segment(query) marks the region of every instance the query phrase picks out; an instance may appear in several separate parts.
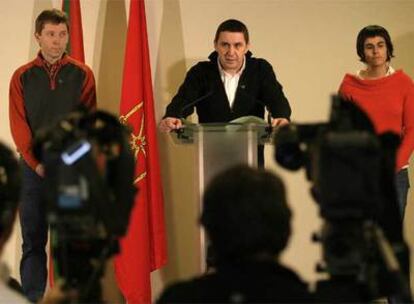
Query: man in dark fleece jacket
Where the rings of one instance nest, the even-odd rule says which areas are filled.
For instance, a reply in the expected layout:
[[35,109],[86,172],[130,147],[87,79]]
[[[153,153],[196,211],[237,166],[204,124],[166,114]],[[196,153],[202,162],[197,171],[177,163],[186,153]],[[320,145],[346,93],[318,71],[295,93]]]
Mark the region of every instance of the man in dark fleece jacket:
[[[216,32],[214,40],[214,52],[210,54],[209,61],[203,61],[198,63],[189,70],[183,83],[167,108],[164,117],[160,123],[160,130],[166,132],[182,128],[182,119],[193,113],[196,107],[199,123],[225,123],[244,116],[256,116],[264,119],[265,107],[268,111],[270,123],[274,127],[282,126],[288,123],[291,115],[291,109],[288,101],[284,94],[282,86],[277,80],[271,64],[263,59],[253,57],[249,49],[249,35],[247,27],[240,20],[230,19],[221,23]],[[263,167],[264,161],[263,146],[258,147],[258,165]]]
[[12,77],[10,85],[9,110],[10,127],[13,138],[22,159],[23,173],[23,185],[20,209],[20,216],[23,244],[23,254],[20,266],[21,279],[23,290],[28,298],[33,302],[42,297],[45,289],[47,276],[45,247],[47,240],[47,224],[45,214],[45,207],[41,199],[41,191],[44,174],[44,168],[35,157],[33,153],[33,139],[39,130],[54,124],[81,104],[93,110],[96,106],[96,98],[95,81],[91,69],[84,64],[73,59],[65,53],[69,38],[69,26],[67,17],[63,12],[54,9],[44,11],[37,17],[35,27],[35,37],[40,47],[40,51],[35,59],[16,70]]
[[160,124],[161,131],[170,131],[182,127],[180,118],[188,116],[196,109],[200,123],[219,122],[227,122],[242,116],[252,115],[260,117],[264,117],[264,108],[266,107],[271,115],[271,125],[276,126],[287,124],[291,114],[291,110],[288,102],[269,62],[260,58],[254,58],[249,50],[249,34],[247,28],[240,20],[229,19],[219,25],[214,40],[215,51],[209,56],[210,61],[199,62],[189,70],[183,83],[167,108],[166,113]]

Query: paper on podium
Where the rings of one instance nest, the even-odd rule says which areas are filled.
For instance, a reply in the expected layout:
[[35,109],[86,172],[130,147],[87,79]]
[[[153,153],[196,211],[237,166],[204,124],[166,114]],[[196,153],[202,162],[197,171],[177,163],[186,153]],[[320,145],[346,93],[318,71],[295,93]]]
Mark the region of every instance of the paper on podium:
[[249,124],[266,125],[267,123],[265,120],[259,117],[250,115],[251,116],[243,116],[238,118],[231,121],[230,122],[230,123],[245,124]]
[[239,124],[240,128],[245,128],[247,125],[256,129],[258,135],[259,141],[262,144],[271,142],[273,132],[273,128],[263,119],[259,117],[251,115],[249,116],[243,116],[238,118],[231,121],[229,125],[234,126]]

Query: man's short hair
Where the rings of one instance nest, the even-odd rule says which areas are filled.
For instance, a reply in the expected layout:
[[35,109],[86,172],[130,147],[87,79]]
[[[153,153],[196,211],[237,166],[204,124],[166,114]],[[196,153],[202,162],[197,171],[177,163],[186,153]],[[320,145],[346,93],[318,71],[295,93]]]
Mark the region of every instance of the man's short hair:
[[286,202],[285,189],[283,183],[279,177],[265,170],[254,169],[246,166],[237,166],[216,176],[207,187],[203,199],[203,209],[201,217],[201,223],[205,228],[211,241],[213,251],[218,264],[227,262],[253,258],[259,254],[276,255],[286,246],[291,230],[290,226],[291,212]]
[[387,61],[394,57],[393,52],[394,48],[389,34],[387,30],[383,27],[378,25],[370,25],[363,28],[359,33],[357,37],[357,44],[356,42],[357,53],[361,60],[359,61],[366,62],[364,52],[364,44],[367,38],[378,37],[376,36],[382,37],[385,41],[387,49]]
[[246,44],[250,43],[249,42],[249,35],[248,30],[245,24],[238,20],[234,19],[229,19],[221,23],[217,29],[214,40],[215,44],[217,42],[220,34],[222,32],[228,31],[229,32],[239,32],[243,33],[245,40]]
[[62,11],[57,9],[52,9],[50,10],[45,10],[40,13],[36,19],[35,24],[35,33],[39,34],[40,35],[42,30],[43,30],[45,24],[48,23],[54,24],[56,25],[62,23],[66,24],[67,29],[69,32],[69,23],[68,18],[65,12]]

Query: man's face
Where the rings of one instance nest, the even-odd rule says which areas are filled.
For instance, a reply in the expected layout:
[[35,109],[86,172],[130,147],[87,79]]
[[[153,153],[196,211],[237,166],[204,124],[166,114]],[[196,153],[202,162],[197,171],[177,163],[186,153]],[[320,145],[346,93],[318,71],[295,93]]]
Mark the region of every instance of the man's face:
[[366,39],[364,43],[364,51],[365,61],[368,66],[373,67],[377,67],[382,66],[386,64],[388,55],[387,54],[387,48],[386,43],[383,37],[379,36],[374,36],[376,37],[371,37]]
[[41,52],[44,57],[48,62],[53,63],[60,59],[65,51],[69,39],[68,35],[68,31],[67,27],[65,23],[54,24],[46,22],[40,34],[35,33],[35,37],[39,44]]
[[246,42],[244,36],[242,32],[231,32],[225,31],[220,33],[218,38],[214,45],[216,50],[218,54],[219,61],[223,69],[227,72],[233,74],[237,73],[241,68],[243,64],[244,56],[248,50],[249,46]]

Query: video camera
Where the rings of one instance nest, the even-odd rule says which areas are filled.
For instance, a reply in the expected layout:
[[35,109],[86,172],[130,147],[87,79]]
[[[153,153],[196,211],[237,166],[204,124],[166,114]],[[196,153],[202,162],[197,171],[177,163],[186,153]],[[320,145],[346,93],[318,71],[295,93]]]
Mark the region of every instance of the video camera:
[[399,144],[399,137],[391,132],[378,136],[369,118],[352,102],[344,100],[337,96],[333,96],[330,120],[326,123],[304,124],[291,124],[280,129],[275,135],[275,158],[278,163],[289,170],[297,170],[303,166],[306,171],[306,176],[312,182],[311,194],[319,206],[320,214],[324,221],[321,231],[313,239],[322,243],[323,261],[318,270],[327,272],[330,276],[329,284],[319,284],[324,290],[320,300],[329,302],[368,301],[383,296],[396,296],[405,301],[410,298],[407,281],[401,272],[399,264],[409,273],[407,247],[404,243],[395,186],[395,160],[396,150]]
[[44,198],[47,204],[47,216],[51,232],[51,244],[54,263],[55,278],[63,278],[66,286],[77,289],[80,294],[79,302],[97,302],[100,298],[100,288],[98,280],[102,274],[105,260],[119,251],[118,238],[126,233],[136,190],[133,184],[135,163],[129,144],[129,131],[113,116],[102,111],[90,112],[79,110],[69,114],[54,127],[41,131],[35,139],[34,152],[45,168],[45,185]]

